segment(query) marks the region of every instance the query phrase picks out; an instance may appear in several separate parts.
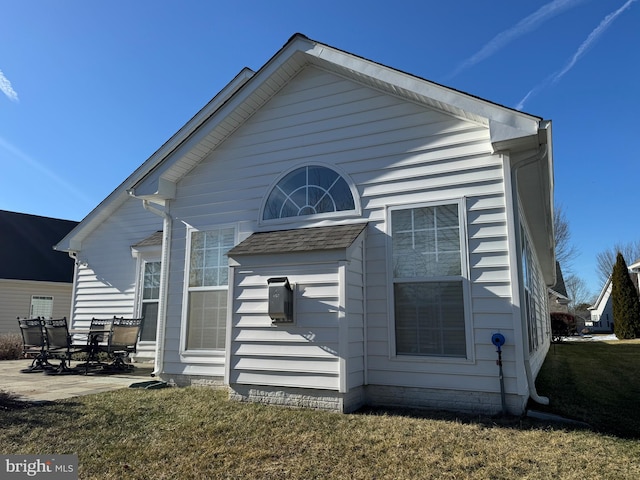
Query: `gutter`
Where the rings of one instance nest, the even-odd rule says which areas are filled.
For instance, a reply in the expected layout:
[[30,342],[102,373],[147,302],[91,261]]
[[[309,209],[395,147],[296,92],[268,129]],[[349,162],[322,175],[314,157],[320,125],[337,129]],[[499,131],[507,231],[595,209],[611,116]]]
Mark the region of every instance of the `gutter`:
[[[540,396],[537,392],[530,364],[529,345],[529,335],[527,323],[522,306],[523,304],[523,294],[521,286],[523,279],[523,273],[519,264],[516,270],[517,272],[517,280],[516,284],[519,300],[521,328],[522,334],[522,352],[524,365],[529,393],[530,398],[540,405],[549,405],[549,397]],[[516,248],[515,253],[522,242],[520,231],[520,215],[518,203],[517,174],[520,168],[538,162],[547,155],[550,148],[545,144],[540,146],[537,153],[531,157],[526,158],[519,161],[511,168],[511,189],[512,203],[515,199],[513,224],[515,232]]]
[[[142,204],[144,209],[154,214],[163,218],[163,237],[162,242],[160,282],[159,292],[160,300],[158,310],[158,317],[156,335],[156,352],[153,371],[150,376],[155,376],[163,373],[166,315],[168,302],[167,298],[169,271],[170,247],[171,243],[173,219],[167,211],[158,209],[150,205],[148,200],[142,199]],[[128,192],[132,197],[137,198],[132,190]]]

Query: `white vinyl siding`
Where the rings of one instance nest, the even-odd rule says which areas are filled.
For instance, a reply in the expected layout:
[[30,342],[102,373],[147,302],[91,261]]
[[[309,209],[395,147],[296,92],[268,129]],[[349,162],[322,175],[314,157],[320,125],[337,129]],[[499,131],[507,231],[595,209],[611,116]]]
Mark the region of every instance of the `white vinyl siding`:
[[[308,252],[304,256],[281,254],[269,256],[239,256],[232,259],[241,264],[234,266],[234,299],[232,323],[229,383],[296,387],[332,390],[344,393],[364,383],[364,342],[363,235],[346,251],[326,253]],[[294,323],[274,325],[267,314],[268,293],[267,281],[275,272],[280,276],[286,276],[294,288]]]
[[[307,67],[178,183],[176,200],[170,203],[174,224],[171,258],[165,360],[166,372],[178,374],[190,371],[205,375],[222,375],[222,360],[185,360],[179,356],[184,272],[188,225],[198,229],[233,223],[238,225],[238,241],[267,226],[259,223],[264,199],[283,173],[311,163],[332,166],[354,181],[362,214],[338,217],[291,217],[278,223],[278,228],[299,228],[366,220],[369,224],[363,263],[365,342],[362,329],[351,328],[352,350],[368,352],[347,365],[357,377],[365,375],[358,362],[367,364],[368,384],[465,389],[464,385],[479,385],[482,391],[499,392],[492,335],[499,330],[511,341],[504,348],[505,384],[509,392],[517,391],[511,284],[503,163],[502,155],[493,154],[487,127],[411,103],[314,67]],[[465,359],[429,357],[429,361],[414,362],[409,356],[393,356],[393,303],[389,301],[391,273],[387,261],[389,252],[387,218],[389,208],[430,203],[464,197],[469,292],[467,311],[470,316],[465,333],[469,347]],[[301,337],[271,327],[253,328],[256,312],[243,302],[243,310],[235,313],[241,328],[233,338],[234,342],[247,337],[252,347],[280,346],[284,356],[310,345],[299,343]],[[243,382],[263,381],[265,376],[246,369],[239,370]],[[241,299],[266,287],[266,283],[244,290],[247,279],[242,280]],[[313,339],[318,342],[327,335],[330,349],[335,345],[330,333],[321,328]],[[311,385],[313,376],[299,374],[302,384]],[[326,387],[335,388],[337,380],[322,377]],[[355,287],[349,287],[348,295],[360,295]],[[247,366],[248,358],[230,367]],[[315,352],[329,353],[316,345]],[[296,384],[287,373],[288,384]],[[277,276],[267,271],[263,276]],[[267,308],[258,302],[256,308]]]
[[143,209],[139,200],[130,198],[86,239],[82,243],[82,248],[78,255],[78,264],[76,273],[72,319],[74,328],[88,328],[92,317],[100,318],[121,317],[132,317],[136,315],[136,280],[138,276],[137,260],[132,257],[131,246],[146,238],[153,233],[162,229],[162,219]]

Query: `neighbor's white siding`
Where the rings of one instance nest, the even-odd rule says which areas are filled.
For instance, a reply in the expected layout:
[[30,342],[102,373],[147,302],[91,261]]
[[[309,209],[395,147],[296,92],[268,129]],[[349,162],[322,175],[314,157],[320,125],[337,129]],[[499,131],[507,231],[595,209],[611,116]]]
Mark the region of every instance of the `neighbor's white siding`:
[[52,316],[56,318],[69,317],[71,309],[72,284],[59,282],[45,282],[25,280],[16,280],[0,279],[0,320],[0,333],[20,333],[16,317],[27,318],[30,314],[31,300],[32,296],[44,296],[53,297],[53,309]]
[[87,328],[92,317],[105,318],[116,316],[132,317],[135,313],[136,260],[132,257],[131,246],[146,238],[154,232],[162,229],[162,219],[142,208],[142,202],[136,199],[128,199],[112,216],[95,230],[90,237],[83,241],[81,251],[78,255],[79,264],[76,274],[76,283],[73,312],[73,328]]
[[[288,223],[260,224],[259,214],[262,201],[282,172],[301,165],[316,163],[331,165],[354,182],[360,197],[363,218],[369,221],[365,252],[367,349],[360,340],[360,328],[354,327],[349,336],[355,358],[361,348],[368,351],[368,383],[499,392],[495,350],[490,341],[492,332],[500,331],[513,342],[510,280],[502,156],[492,154],[488,128],[408,102],[319,69],[308,66],[178,184],[177,197],[170,210],[175,219],[171,257],[166,358],[168,370],[186,369],[179,356],[184,274],[185,225],[200,227],[235,224],[240,240],[259,229],[329,225],[333,220],[294,218]],[[433,201],[453,200],[466,197],[471,288],[472,324],[472,344],[469,361],[450,361],[428,358],[418,361],[392,357],[393,318],[389,301],[391,276],[387,270],[388,240],[386,222],[387,207]],[[248,357],[234,365],[243,381],[265,381],[265,373],[252,373],[266,366]],[[508,391],[516,391],[513,343],[507,343],[504,354],[505,383]],[[313,363],[315,370],[326,372],[324,387],[336,387],[334,359],[320,358]],[[357,358],[350,361],[350,386],[358,383],[364,374]],[[294,384],[306,383],[303,373],[296,372]],[[268,363],[269,368],[282,368],[282,363]],[[266,292],[255,290],[253,294],[260,296]],[[348,295],[360,295],[353,289]]]

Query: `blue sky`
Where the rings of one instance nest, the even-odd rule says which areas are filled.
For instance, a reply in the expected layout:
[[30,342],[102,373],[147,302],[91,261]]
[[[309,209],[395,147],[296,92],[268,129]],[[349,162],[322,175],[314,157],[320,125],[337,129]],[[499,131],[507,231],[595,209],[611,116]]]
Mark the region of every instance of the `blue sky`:
[[556,199],[565,209],[575,245],[581,254],[573,268],[595,294],[600,288],[595,271],[595,255],[617,243],[640,240],[637,212],[640,172],[640,92],[640,0],[548,0],[350,1],[217,1],[113,0],[93,3],[82,0],[0,1],[0,209],[80,221],[245,66],[258,70],[295,32],[386,65],[553,121]]

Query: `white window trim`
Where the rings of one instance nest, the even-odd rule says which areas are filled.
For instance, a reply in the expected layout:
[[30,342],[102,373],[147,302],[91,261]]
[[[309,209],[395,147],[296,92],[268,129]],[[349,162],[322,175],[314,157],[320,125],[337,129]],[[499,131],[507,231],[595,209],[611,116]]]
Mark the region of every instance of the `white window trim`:
[[[473,317],[471,297],[470,270],[467,225],[466,197],[458,197],[426,202],[391,205],[387,205],[385,213],[385,219],[387,239],[386,251],[387,269],[387,305],[389,322],[388,326],[389,348],[389,359],[398,362],[409,362],[427,364],[470,364],[475,362],[475,346],[473,336]],[[393,261],[392,230],[391,215],[393,211],[436,206],[458,204],[461,259],[461,273],[464,309],[466,352],[466,357],[456,357],[429,355],[412,355],[398,354],[396,350],[396,333]],[[431,277],[430,281],[444,280],[451,279],[451,277]]]
[[54,296],[50,295],[31,295],[28,318],[32,318],[37,317],[43,315],[37,315],[33,313],[34,301],[35,299],[42,300],[49,300],[50,302],[51,312],[48,316],[44,315],[45,319],[46,317],[52,318],[54,311]]
[[[144,280],[144,264],[151,262],[161,262],[161,244],[139,248],[132,247],[132,255],[136,260],[136,283],[134,293],[134,297],[135,301],[134,306],[134,315],[139,319],[142,315],[142,307]],[[157,341],[145,341],[139,340],[138,345],[155,345]],[[159,298],[157,302],[161,302]]]
[[[360,200],[360,196],[354,182],[342,169],[334,165],[321,162],[309,162],[298,164],[281,173],[269,186],[262,200],[259,212],[258,225],[275,225],[296,222],[303,220],[319,220],[331,218],[341,219],[348,218],[358,218],[362,216]],[[351,192],[354,202],[354,209],[342,211],[321,213],[317,214],[298,216],[286,217],[274,219],[264,219],[263,216],[267,201],[272,191],[280,181],[290,173],[300,168],[306,167],[317,166],[327,168],[335,172],[345,180]]]
[[[161,256],[158,254],[157,256],[151,255],[143,255],[138,258],[138,279],[135,296],[136,300],[136,317],[139,318],[142,316],[143,308],[143,303],[145,303],[145,299],[143,298],[144,286],[144,277],[145,265],[148,263],[161,263]],[[157,341],[139,340],[138,345],[155,345]],[[161,300],[159,297],[156,301],[159,304]],[[157,338],[157,331],[156,336]]]
[[[238,244],[238,236],[239,226],[236,222],[230,224],[208,225],[196,228],[190,225],[186,224],[185,249],[185,258],[183,282],[182,303],[180,336],[179,351],[180,358],[183,363],[189,363],[193,362],[202,363],[220,364],[225,359],[226,349],[187,350],[186,346],[187,342],[188,304],[189,292],[193,291],[230,290],[231,286],[229,283],[226,287],[189,287],[190,264],[191,254],[191,237],[194,232],[204,232],[228,228],[234,228],[234,245]],[[227,306],[227,311],[226,328],[230,329],[229,314],[229,306]],[[228,279],[231,280],[230,274]]]

